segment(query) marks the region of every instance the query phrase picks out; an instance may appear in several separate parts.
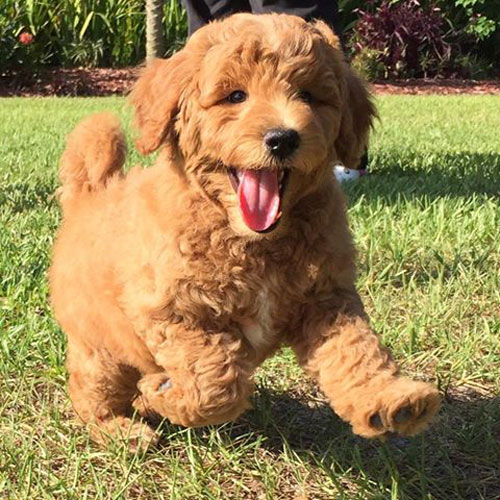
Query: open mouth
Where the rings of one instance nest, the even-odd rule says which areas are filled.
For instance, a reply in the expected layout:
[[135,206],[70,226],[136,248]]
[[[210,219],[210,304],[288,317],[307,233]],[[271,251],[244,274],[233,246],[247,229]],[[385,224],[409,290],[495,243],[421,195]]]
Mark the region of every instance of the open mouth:
[[281,205],[289,174],[289,170],[285,168],[266,168],[251,170],[244,170],[231,167],[228,174],[232,186],[237,194],[240,212],[246,225],[255,232],[264,233],[270,232],[276,228],[281,216]]

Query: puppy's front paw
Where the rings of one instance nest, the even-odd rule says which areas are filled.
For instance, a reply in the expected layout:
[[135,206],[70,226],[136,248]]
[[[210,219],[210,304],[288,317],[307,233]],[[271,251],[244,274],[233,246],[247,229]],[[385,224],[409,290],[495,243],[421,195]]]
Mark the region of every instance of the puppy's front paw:
[[164,392],[172,388],[172,382],[170,378],[164,373],[159,373],[155,374],[151,374],[144,377],[138,382],[137,386],[142,396],[148,400],[151,400],[159,396]]
[[426,429],[440,408],[441,397],[436,388],[429,384],[400,377],[391,379],[371,388],[374,392],[373,396],[367,398],[365,404],[361,403],[358,411],[354,410],[353,414],[350,420],[354,432],[366,437],[382,437],[389,433],[395,433],[402,436],[412,436]]
[[150,416],[152,412],[169,419],[171,423],[184,425],[186,426],[191,425],[190,421],[186,415],[187,408],[184,391],[180,385],[172,381],[167,373],[158,373],[144,376],[137,384],[140,394],[137,400],[139,404],[134,406],[139,410],[140,414]]

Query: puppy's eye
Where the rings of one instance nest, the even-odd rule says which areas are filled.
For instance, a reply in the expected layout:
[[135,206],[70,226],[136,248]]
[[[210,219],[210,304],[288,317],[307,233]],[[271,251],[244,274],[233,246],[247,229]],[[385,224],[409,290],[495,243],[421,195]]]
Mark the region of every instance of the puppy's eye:
[[302,90],[297,93],[297,97],[304,102],[309,104],[313,101],[313,97],[311,93],[307,91],[303,90]]
[[246,93],[245,92],[240,90],[237,90],[233,92],[225,99],[229,102],[232,103],[240,103],[245,101],[247,97]]

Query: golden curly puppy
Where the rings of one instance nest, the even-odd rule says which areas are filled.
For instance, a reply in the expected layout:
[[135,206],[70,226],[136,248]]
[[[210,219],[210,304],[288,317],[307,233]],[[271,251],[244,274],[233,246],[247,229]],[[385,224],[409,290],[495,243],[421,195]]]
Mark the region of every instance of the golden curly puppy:
[[186,47],[168,60],[156,60],[143,71],[130,96],[140,134],[137,144],[143,154],[160,149],[155,167],[121,172],[126,147],[118,123],[109,114],[87,118],[71,135],[61,163],[63,222],[55,247],[50,279],[54,313],[68,337],[69,391],[77,414],[92,427],[96,440],[121,436],[154,441],[156,436],[143,420],[133,418],[134,409],[144,416],[156,413],[184,426],[201,426],[236,419],[247,407],[253,389],[252,374],[258,365],[284,343],[293,347],[302,366],[315,378],[337,414],[351,424],[355,433],[372,438],[392,431],[409,436],[425,428],[438,409],[440,397],[433,386],[398,376],[398,368],[371,329],[355,288],[354,250],[346,219],[344,200],[330,168],[334,159],[354,168],[364,150],[374,111],[368,92],[345,62],[336,37],[323,22],[308,23],[294,16],[239,14],[204,27],[189,40]]

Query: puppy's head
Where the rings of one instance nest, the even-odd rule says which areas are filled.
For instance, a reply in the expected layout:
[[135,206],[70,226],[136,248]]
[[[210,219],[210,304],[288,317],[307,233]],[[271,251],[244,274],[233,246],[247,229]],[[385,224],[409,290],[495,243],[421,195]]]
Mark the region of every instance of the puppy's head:
[[287,215],[302,198],[320,188],[330,178],[332,161],[340,160],[348,167],[356,167],[364,151],[374,111],[368,92],[345,62],[338,40],[331,30],[322,22],[308,23],[295,16],[238,14],[224,20],[210,24],[194,34],[183,49],[168,60],[156,60],[146,68],[130,95],[140,133],[137,145],[141,153],[149,153],[164,145],[171,147],[181,159],[185,175],[226,211],[231,228],[239,234],[260,237],[272,235],[287,227]]

